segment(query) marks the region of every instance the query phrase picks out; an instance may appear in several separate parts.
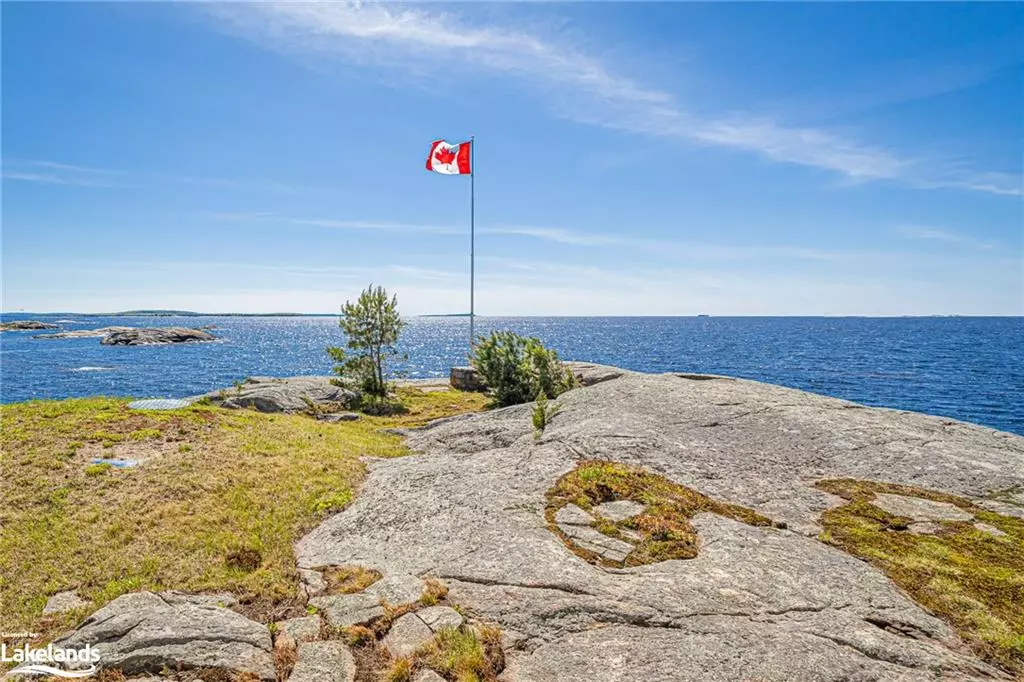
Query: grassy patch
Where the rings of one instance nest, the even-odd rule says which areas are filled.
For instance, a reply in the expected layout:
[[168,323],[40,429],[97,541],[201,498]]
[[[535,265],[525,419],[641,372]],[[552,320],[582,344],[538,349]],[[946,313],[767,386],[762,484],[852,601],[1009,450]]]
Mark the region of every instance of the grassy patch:
[[443,628],[435,635],[434,639],[417,652],[415,658],[421,667],[429,667],[448,679],[460,682],[489,682],[496,679],[504,664],[500,643],[500,632],[495,628],[480,627],[475,630],[466,626],[458,628]]
[[[980,657],[1019,674],[1024,674],[1024,520],[1002,515],[983,509],[960,497],[910,486],[843,479],[822,481],[816,485],[821,489],[849,500],[848,504],[826,511],[821,518],[825,530],[820,539],[874,564],[922,605],[954,626]],[[891,515],[871,503],[876,493],[898,494],[952,504],[974,515],[976,521],[990,525],[1005,533],[1003,538],[975,529],[971,522],[935,522],[942,527],[937,535],[920,535],[905,531],[910,519]]]
[[[500,643],[500,632],[497,628],[462,626],[458,628],[443,628],[427,643],[409,658],[391,659],[381,643],[376,643],[371,649],[377,658],[375,670],[367,674],[361,665],[357,682],[410,682],[419,671],[431,668],[445,679],[455,682],[494,682],[504,666],[504,658]],[[365,654],[358,659],[364,663],[369,657]]]
[[[700,541],[689,520],[700,512],[711,512],[752,525],[771,526],[771,520],[747,508],[717,501],[658,475],[615,462],[594,460],[581,463],[576,469],[560,478],[548,493],[546,516],[551,530],[560,536],[574,552],[593,563],[612,566],[621,565],[602,558],[578,546],[562,533],[555,523],[555,513],[570,502],[586,510],[602,503],[619,500],[631,500],[646,505],[645,511],[639,515],[617,523],[607,520],[597,520],[593,526],[606,535],[633,542],[637,548],[626,558],[624,565],[631,566],[652,563],[669,559],[687,559],[697,556]],[[639,541],[631,540],[623,534],[623,530],[638,532],[643,536]]]
[[[0,599],[4,630],[39,632],[44,640],[73,624],[83,613],[44,618],[40,615],[49,594],[72,588],[97,607],[124,593],[141,589],[228,590],[250,604],[281,604],[295,598],[297,583],[292,544],[326,515],[338,511],[352,500],[365,473],[360,456],[389,457],[407,454],[400,438],[380,431],[386,427],[412,427],[435,418],[482,408],[485,397],[453,391],[429,393],[409,388],[398,391],[409,411],[395,417],[364,417],[358,421],[326,424],[302,415],[273,415],[200,406],[165,412],[129,411],[126,400],[101,398],[30,402],[0,406],[0,528]],[[162,453],[137,467],[122,469],[90,464],[90,448],[116,447],[119,456],[131,457],[134,447]]]

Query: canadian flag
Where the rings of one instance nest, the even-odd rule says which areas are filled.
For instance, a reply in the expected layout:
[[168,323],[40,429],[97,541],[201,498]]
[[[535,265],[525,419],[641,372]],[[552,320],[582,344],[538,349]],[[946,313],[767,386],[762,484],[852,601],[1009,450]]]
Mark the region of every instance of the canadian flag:
[[426,164],[426,169],[432,171],[443,174],[471,174],[471,142],[464,142],[456,144],[449,143],[444,140],[435,140],[431,145],[430,152]]

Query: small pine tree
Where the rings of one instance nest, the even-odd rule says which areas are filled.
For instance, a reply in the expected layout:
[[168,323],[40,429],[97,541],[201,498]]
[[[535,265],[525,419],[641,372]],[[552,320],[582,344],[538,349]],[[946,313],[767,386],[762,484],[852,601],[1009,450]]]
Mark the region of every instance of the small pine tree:
[[481,374],[490,390],[494,403],[503,406],[530,402],[540,394],[552,399],[575,385],[575,375],[561,363],[556,352],[543,346],[539,339],[523,337],[509,331],[495,331],[488,337],[478,338],[470,360],[473,367]]
[[339,347],[328,347],[327,352],[337,364],[333,369],[342,379],[353,382],[370,399],[385,400],[390,389],[388,365],[400,355],[395,346],[405,322],[401,320],[398,310],[397,295],[389,297],[384,288],[371,285],[359,295],[357,302],[346,301],[339,324],[347,338],[346,350]]

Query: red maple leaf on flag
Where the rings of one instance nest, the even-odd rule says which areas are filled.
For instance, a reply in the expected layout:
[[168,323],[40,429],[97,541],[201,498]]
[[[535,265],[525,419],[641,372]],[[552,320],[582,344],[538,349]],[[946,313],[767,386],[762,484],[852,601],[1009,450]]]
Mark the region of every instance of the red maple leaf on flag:
[[457,147],[451,148],[438,148],[433,157],[441,164],[450,164],[455,160]]

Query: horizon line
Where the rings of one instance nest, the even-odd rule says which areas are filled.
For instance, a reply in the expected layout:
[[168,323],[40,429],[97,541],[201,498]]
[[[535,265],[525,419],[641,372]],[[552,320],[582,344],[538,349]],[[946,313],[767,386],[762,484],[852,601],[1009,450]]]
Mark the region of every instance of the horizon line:
[[[1023,312],[1015,314],[945,313],[841,314],[731,314],[698,313],[690,314],[650,314],[636,315],[608,313],[602,314],[474,314],[476,318],[681,318],[870,318],[878,319],[895,318],[939,318],[960,317],[983,318],[1024,318]],[[50,312],[30,311],[0,311],[0,318],[15,315],[37,316],[74,315],[90,317],[341,317],[340,313],[254,312],[223,312],[167,311],[137,312],[131,311],[107,312],[55,311]],[[470,313],[425,313],[400,316],[404,318],[469,318]]]

